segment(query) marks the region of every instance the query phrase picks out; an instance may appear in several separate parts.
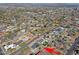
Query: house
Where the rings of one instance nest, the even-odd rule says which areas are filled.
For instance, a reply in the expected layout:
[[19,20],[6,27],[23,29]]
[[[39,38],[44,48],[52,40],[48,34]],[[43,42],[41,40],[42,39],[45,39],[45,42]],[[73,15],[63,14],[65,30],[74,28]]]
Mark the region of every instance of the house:
[[38,47],[40,45],[38,43],[34,43],[31,47],[34,49]]
[[15,44],[11,44],[9,45],[4,46],[4,47],[6,51],[10,48],[12,49],[17,47],[16,46]]

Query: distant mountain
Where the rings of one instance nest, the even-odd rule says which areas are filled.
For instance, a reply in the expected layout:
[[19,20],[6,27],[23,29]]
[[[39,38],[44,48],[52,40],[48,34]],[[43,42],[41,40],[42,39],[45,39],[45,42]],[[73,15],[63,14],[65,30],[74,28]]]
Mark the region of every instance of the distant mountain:
[[79,3],[0,3],[0,8],[1,6],[8,7],[13,7],[11,6],[16,7],[79,7]]

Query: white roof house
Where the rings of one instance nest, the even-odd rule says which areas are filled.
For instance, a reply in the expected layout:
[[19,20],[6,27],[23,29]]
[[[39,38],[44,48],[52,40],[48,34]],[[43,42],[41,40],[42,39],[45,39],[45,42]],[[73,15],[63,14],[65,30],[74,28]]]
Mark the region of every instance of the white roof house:
[[6,51],[10,48],[13,48],[11,49],[16,48],[16,45],[14,44],[10,44],[12,45],[8,45],[4,46],[4,47]]

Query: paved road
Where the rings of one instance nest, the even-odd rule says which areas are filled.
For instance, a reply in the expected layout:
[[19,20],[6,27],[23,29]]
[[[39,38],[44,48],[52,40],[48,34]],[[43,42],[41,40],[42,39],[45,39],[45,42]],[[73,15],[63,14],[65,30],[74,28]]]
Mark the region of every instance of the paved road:
[[66,54],[67,55],[73,55],[74,50],[77,46],[77,45],[79,42],[79,35],[75,40],[75,41],[70,48]]

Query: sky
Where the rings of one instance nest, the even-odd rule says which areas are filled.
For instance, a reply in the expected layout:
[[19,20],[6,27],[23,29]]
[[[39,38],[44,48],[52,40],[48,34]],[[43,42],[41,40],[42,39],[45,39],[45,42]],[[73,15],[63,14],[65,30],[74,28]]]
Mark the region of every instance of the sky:
[[79,3],[79,0],[0,0],[0,3]]

